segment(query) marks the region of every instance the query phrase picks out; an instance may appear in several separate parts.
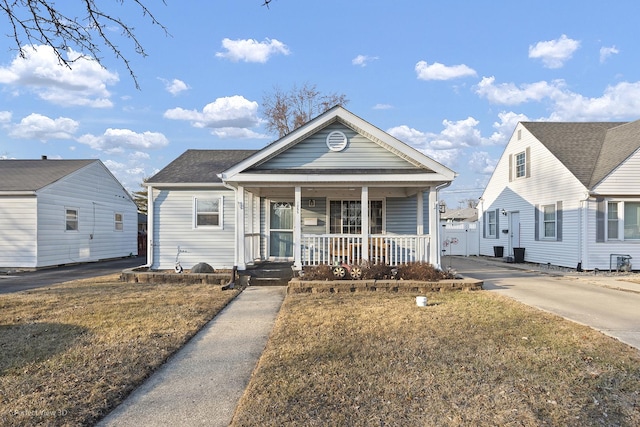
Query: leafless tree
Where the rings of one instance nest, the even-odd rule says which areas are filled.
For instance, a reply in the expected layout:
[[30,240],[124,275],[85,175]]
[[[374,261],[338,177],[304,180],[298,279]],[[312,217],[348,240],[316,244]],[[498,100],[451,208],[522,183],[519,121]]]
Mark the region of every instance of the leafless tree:
[[266,127],[271,132],[278,133],[279,138],[287,134],[311,120],[311,119],[337,105],[345,105],[348,101],[345,94],[334,94],[324,95],[317,90],[316,86],[306,83],[299,87],[295,84],[290,91],[286,92],[278,87],[274,88],[273,92],[264,95],[262,105],[264,112],[264,116],[267,121]]
[[[120,31],[121,35],[132,42],[136,53],[144,57],[147,53],[134,33],[134,27],[109,11],[111,4],[102,7],[97,4],[100,0],[65,0],[57,3],[53,0],[0,0],[0,10],[6,15],[8,22],[8,35],[15,44],[21,57],[25,57],[25,46],[45,45],[54,49],[60,64],[70,68],[77,58],[70,58],[66,56],[68,49],[74,48],[84,55],[91,56],[102,66],[101,47],[105,47],[124,63],[134,81],[135,85],[139,88],[138,82],[129,60],[107,31],[114,27]],[[157,25],[168,35],[167,28],[157,20],[142,0],[128,0],[126,4],[137,6],[144,17],[148,18],[153,25]],[[125,5],[125,0],[114,0],[122,6]],[[79,12],[84,16],[76,16]]]

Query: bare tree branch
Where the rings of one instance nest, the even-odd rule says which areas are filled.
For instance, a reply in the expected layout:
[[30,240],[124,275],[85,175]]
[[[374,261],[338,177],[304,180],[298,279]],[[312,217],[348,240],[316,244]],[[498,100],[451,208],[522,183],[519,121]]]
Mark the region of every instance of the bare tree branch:
[[[121,47],[114,43],[112,37],[105,32],[106,28],[117,27],[123,36],[132,41],[135,52],[143,57],[148,55],[136,36],[133,27],[122,19],[107,12],[96,4],[96,0],[77,0],[78,4],[71,6],[81,8],[84,16],[80,17],[62,11],[62,7],[57,7],[52,0],[0,0],[0,10],[5,13],[9,22],[10,32],[8,36],[13,40],[21,57],[27,57],[24,48],[28,46],[45,45],[53,48],[60,64],[70,67],[78,58],[67,57],[68,49],[75,48],[80,54],[92,57],[103,67],[100,48],[103,44],[120,60],[124,63],[136,86],[139,90],[139,84],[130,62],[125,55]],[[128,4],[135,4],[144,17],[148,18],[153,25],[157,25],[164,31],[165,35],[169,35],[167,28],[159,22],[141,0],[128,0]],[[121,5],[125,5],[125,0],[115,0]],[[72,0],[65,0],[67,7]]]
[[346,105],[348,101],[343,93],[339,95],[335,93],[327,95],[323,95],[317,90],[316,85],[305,83],[300,89],[295,84],[289,92],[283,92],[279,87],[275,87],[273,92],[263,96],[262,107],[264,111],[264,116],[267,121],[266,127],[268,131],[277,133],[280,138],[306,123],[316,116],[321,114],[333,107],[337,105]]

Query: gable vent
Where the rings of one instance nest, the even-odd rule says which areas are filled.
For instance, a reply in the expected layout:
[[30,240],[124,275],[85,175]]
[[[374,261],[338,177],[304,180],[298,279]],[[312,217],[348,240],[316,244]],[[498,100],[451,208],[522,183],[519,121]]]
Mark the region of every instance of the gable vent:
[[347,137],[343,132],[339,131],[333,131],[328,135],[326,139],[326,143],[328,147],[331,151],[336,151],[336,152],[344,150],[347,144]]

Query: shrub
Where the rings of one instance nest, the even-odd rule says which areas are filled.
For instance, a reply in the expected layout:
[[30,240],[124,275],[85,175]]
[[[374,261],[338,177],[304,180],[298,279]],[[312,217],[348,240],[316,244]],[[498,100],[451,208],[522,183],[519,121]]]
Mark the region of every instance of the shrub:
[[403,280],[439,281],[440,280],[452,278],[452,275],[444,271],[436,269],[433,265],[425,262],[417,262],[400,265],[398,268],[397,278]]
[[[371,264],[364,261],[360,266],[362,270],[362,274],[361,279],[374,280],[386,280],[393,279],[431,281],[436,281],[454,278],[452,274],[437,269],[430,264],[424,262],[408,263],[396,267],[380,264]],[[321,265],[319,266],[307,266],[303,268],[302,280],[335,280],[332,267],[328,265]],[[351,279],[348,275],[344,279]]]

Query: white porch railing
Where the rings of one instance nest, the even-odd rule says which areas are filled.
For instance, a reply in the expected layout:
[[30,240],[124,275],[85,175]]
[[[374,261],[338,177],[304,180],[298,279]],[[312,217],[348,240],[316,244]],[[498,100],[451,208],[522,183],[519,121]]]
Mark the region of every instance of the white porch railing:
[[[352,264],[357,264],[363,261],[363,240],[361,234],[304,234],[302,238],[302,265],[315,265],[332,264],[339,260]],[[376,264],[380,263],[394,266],[410,262],[430,262],[429,253],[430,235],[372,235],[367,237],[368,261]]]
[[251,233],[249,234],[245,234],[244,251],[245,262],[250,263],[256,260],[260,259],[260,233]]

